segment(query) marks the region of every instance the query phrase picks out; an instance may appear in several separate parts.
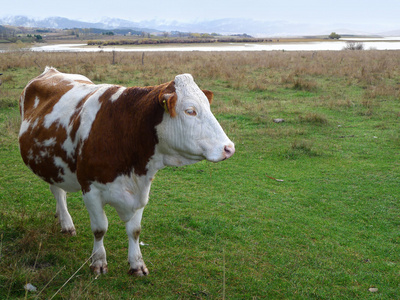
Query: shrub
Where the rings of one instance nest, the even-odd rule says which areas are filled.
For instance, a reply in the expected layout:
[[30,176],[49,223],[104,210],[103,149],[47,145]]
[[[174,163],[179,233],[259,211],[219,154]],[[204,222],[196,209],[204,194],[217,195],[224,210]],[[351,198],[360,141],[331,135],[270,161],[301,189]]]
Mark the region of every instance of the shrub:
[[361,42],[356,42],[348,41],[350,42],[346,42],[346,46],[345,46],[344,50],[364,50],[364,44]]

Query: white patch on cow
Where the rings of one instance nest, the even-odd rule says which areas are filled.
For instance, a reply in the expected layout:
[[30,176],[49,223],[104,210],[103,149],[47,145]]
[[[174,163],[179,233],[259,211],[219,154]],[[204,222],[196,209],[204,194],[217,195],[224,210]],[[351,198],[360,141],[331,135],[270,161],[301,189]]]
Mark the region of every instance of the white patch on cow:
[[23,120],[21,123],[19,134],[19,136],[21,136],[29,129],[30,125],[30,121],[28,120]]
[[[52,124],[56,123],[62,126],[67,132],[67,137],[62,146],[67,153],[67,155],[71,157],[74,152],[79,139],[84,140],[88,137],[93,122],[101,106],[99,99],[111,85],[98,85],[74,84],[74,87],[62,96],[58,102],[54,106],[52,112],[46,115],[44,119],[44,127],[49,128]],[[72,128],[72,117],[76,111],[78,104],[88,95],[90,95],[83,105],[80,115],[81,119],[81,123],[74,141],[71,140],[70,135]],[[73,75],[76,77],[80,75]]]
[[45,75],[46,73],[50,71],[54,71],[54,73],[50,76],[48,73],[46,79],[49,79],[55,76],[57,76],[62,75],[64,80],[71,81],[84,81],[92,83],[92,81],[85,76],[84,75],[76,74],[61,73],[56,69],[52,67],[46,66],[45,70],[44,71],[41,76]]
[[83,98],[83,96],[90,92],[93,89],[89,89],[85,92],[82,91],[82,85],[77,86],[79,87],[74,87],[62,96],[59,100],[54,106],[52,112],[46,115],[44,119],[44,127],[48,129],[51,125],[55,123],[59,123],[62,127],[67,128],[70,122],[71,117],[75,112],[76,108],[79,103]]
[[40,152],[40,156],[41,158],[45,158],[50,156],[48,150],[43,150],[41,151]]
[[53,138],[48,139],[43,141],[43,146],[47,147],[51,147],[55,145],[56,145],[56,138],[53,137]]
[[37,117],[31,126],[32,129],[36,127],[38,125],[39,121],[39,120]]
[[98,85],[96,91],[87,99],[83,105],[82,109],[79,116],[81,120],[81,122],[75,137],[75,140],[72,140],[70,135],[72,128],[72,122],[67,128],[67,139],[63,142],[62,148],[66,151],[68,156],[72,158],[76,150],[77,145],[79,140],[83,141],[87,139],[90,133],[91,128],[97,114],[101,107],[101,102],[100,104],[99,99],[112,85]]
[[78,134],[81,140],[86,140],[89,135],[92,125],[93,121],[94,121],[99,110],[100,110],[101,104],[98,99],[113,85],[99,85],[97,91],[92,95],[88,98],[83,107],[81,113],[81,123],[78,132]]
[[39,106],[40,99],[36,96],[34,103],[34,104],[33,108],[37,108],[38,104]]
[[29,149],[27,157],[28,161],[32,161],[34,159],[33,150],[31,149]]
[[94,83],[92,81],[85,76],[78,74],[73,74],[63,73],[63,79],[73,81],[85,81],[90,83]]
[[121,87],[111,96],[110,101],[112,102],[116,101],[126,89],[125,87]]
[[37,138],[33,138],[33,141],[36,147],[38,147],[38,148],[42,146],[42,144]]
[[42,158],[43,158],[41,155],[41,151],[39,154],[35,156],[35,161],[34,159],[35,163],[36,164],[40,164],[42,162]]
[[75,144],[72,140],[69,134],[67,138],[62,145],[62,147],[66,152],[68,156],[68,157],[72,158],[72,157],[75,152],[75,148],[74,144]]
[[24,104],[26,92],[26,87],[23,91],[22,95],[20,96],[19,105],[20,105],[21,119],[24,120]]
[[90,188],[91,191],[95,190],[99,192],[105,204],[108,204],[115,208],[119,215],[122,221],[126,222],[130,220],[138,209],[143,208],[148,203],[151,184],[151,180],[157,171],[156,169],[151,168],[146,175],[137,176],[133,171],[130,176],[124,175],[119,176],[112,182],[104,184],[96,182],[93,183]]
[[63,170],[58,174],[62,181],[63,182],[57,183],[56,184],[56,185],[66,191],[75,192],[80,191],[81,187],[78,181],[75,173],[72,173],[68,166],[66,162],[65,162],[59,157],[54,157],[54,165],[61,168]]

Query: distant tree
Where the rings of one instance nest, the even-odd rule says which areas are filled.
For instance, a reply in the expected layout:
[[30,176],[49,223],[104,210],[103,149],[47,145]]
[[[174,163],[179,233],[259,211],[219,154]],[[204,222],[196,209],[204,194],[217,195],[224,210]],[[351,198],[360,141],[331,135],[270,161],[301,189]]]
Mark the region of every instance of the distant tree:
[[341,37],[341,36],[334,32],[332,32],[329,36],[330,39],[340,39]]

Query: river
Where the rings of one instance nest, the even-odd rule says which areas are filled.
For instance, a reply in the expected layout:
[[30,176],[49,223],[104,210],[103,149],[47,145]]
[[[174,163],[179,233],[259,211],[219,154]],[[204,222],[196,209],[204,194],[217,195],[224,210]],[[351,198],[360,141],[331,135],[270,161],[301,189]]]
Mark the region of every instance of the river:
[[389,37],[387,38],[362,38],[342,39],[338,41],[304,42],[288,42],[282,43],[278,42],[262,43],[241,43],[211,44],[181,44],[176,46],[171,44],[167,45],[156,45],[120,46],[116,47],[112,46],[102,47],[87,46],[86,44],[69,44],[47,45],[30,48],[32,51],[45,52],[97,52],[102,51],[109,52],[113,51],[130,52],[149,52],[171,51],[175,52],[184,51],[338,51],[344,49],[349,41],[362,42],[365,50],[400,50],[400,37]]

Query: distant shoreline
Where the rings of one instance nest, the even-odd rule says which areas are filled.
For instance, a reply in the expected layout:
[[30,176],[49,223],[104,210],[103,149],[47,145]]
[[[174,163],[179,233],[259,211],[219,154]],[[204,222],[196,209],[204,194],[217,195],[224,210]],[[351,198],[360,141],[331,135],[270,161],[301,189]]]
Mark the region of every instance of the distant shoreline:
[[215,43],[196,43],[150,44],[130,44],[106,46],[100,45],[95,46],[87,45],[87,43],[47,43],[44,45],[37,44],[30,49],[33,51],[56,52],[110,52],[114,51],[119,52],[146,52],[171,51],[175,52],[184,51],[336,51],[343,50],[349,42],[362,43],[364,50],[400,50],[400,37],[378,38],[346,38],[338,40],[318,39],[279,39],[274,42],[250,43],[223,43],[219,42]]

